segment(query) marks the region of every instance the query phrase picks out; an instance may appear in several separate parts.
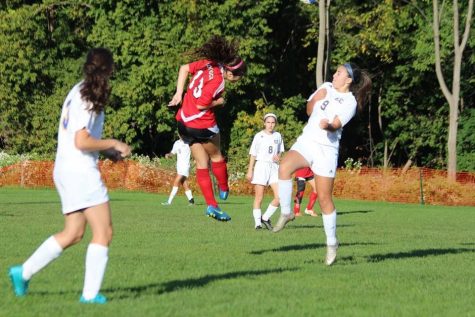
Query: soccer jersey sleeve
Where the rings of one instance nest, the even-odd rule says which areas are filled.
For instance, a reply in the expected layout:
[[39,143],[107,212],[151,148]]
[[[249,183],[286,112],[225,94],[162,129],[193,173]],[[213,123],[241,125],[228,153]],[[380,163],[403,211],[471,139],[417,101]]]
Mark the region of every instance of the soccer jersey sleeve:
[[349,101],[348,99],[342,107],[338,107],[335,113],[335,114],[339,119],[342,125],[342,127],[344,126],[352,119],[356,112],[356,105],[357,107],[356,101],[353,96]]
[[82,98],[79,90],[79,86],[76,86],[73,93],[69,95],[66,101],[66,105],[68,109],[68,131],[73,133],[84,128],[86,128],[89,133],[91,133],[94,112],[88,110],[88,104]]
[[258,148],[258,137],[257,139],[258,134],[256,134],[253,139],[253,141],[250,148],[249,154],[255,157],[257,156]]

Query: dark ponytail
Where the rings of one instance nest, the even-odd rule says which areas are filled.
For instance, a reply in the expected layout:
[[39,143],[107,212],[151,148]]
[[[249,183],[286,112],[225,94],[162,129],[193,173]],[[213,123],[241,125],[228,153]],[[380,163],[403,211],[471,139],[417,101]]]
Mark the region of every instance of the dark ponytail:
[[350,86],[350,91],[354,94],[356,98],[359,112],[361,111],[365,105],[370,99],[370,92],[372,84],[372,80],[367,72],[361,69],[356,65],[352,63],[347,63],[351,66],[352,74],[352,82]]
[[81,90],[82,97],[85,101],[89,102],[93,105],[90,110],[99,113],[103,111],[105,105],[108,100],[110,93],[109,79],[113,72],[114,64],[112,54],[108,49],[102,48],[94,48],[89,51],[87,55],[85,64],[83,66],[84,79]]
[[247,68],[246,64],[238,54],[239,43],[236,40],[228,41],[222,36],[214,35],[205,43],[200,47],[193,50],[191,54],[194,58],[200,59],[204,58],[221,65],[236,76],[241,76],[245,75]]

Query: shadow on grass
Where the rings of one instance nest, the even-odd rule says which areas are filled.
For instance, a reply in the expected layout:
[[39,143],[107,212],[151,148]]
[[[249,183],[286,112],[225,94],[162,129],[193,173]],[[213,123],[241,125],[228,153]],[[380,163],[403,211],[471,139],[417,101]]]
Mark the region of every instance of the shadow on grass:
[[59,205],[60,203],[60,201],[32,201],[28,202],[1,202],[0,205],[37,205],[35,204],[41,205],[50,204]]
[[[323,228],[323,225],[292,225],[295,223],[288,223],[290,224],[285,227],[285,230],[296,230],[301,229],[318,228]],[[352,227],[355,225],[351,224],[342,224],[337,226],[339,227],[337,228],[346,227]]]
[[358,214],[363,214],[375,212],[374,210],[356,210],[354,211],[338,211],[337,214],[338,216],[351,214],[355,214],[360,213]]
[[386,260],[401,259],[414,258],[421,257],[419,258],[430,256],[438,256],[450,254],[471,253],[475,253],[475,249],[463,248],[454,249],[453,247],[449,249],[426,249],[414,250],[406,252],[391,253],[381,254],[374,254],[366,257],[368,262],[381,262]]
[[[322,243],[315,243],[314,244],[310,244],[292,245],[284,246],[277,248],[252,251],[248,254],[259,255],[269,252],[281,252],[296,251],[313,249],[322,248],[326,248],[326,244]],[[341,247],[360,245],[377,245],[377,243],[367,242],[361,242],[357,243],[350,243],[340,244]]]
[[162,283],[153,283],[144,285],[128,287],[121,287],[106,289],[102,290],[107,294],[110,294],[113,299],[135,298],[146,295],[159,295],[176,291],[183,289],[190,289],[203,287],[215,281],[224,280],[235,279],[243,277],[252,277],[270,274],[297,271],[299,268],[289,268],[287,269],[275,269],[251,271],[243,271],[206,275],[202,277],[179,280],[173,280]]

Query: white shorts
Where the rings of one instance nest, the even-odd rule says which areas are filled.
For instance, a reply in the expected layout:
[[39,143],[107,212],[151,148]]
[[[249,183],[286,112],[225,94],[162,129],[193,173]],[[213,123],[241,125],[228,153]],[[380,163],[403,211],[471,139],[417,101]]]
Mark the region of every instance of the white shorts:
[[323,145],[300,136],[290,150],[298,151],[308,162],[314,174],[325,177],[335,178],[338,160],[338,148],[326,145]]
[[55,166],[53,174],[54,182],[60,197],[62,205],[62,210],[63,214],[67,214],[73,212],[90,207],[98,205],[109,201],[107,190],[102,181],[98,168],[91,167],[86,169],[77,170],[72,168],[60,167]]
[[251,183],[257,185],[261,185],[265,186],[279,182],[278,181],[278,169],[279,165],[275,163],[271,162],[261,161],[256,161],[254,168],[253,177]]
[[187,177],[189,177],[189,173],[190,165],[188,164],[177,164],[176,168],[177,170],[177,174],[180,175]]

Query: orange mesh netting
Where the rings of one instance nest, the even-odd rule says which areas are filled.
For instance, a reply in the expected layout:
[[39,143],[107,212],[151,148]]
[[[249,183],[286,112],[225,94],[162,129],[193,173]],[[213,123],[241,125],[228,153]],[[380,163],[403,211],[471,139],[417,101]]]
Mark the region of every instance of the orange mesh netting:
[[[457,174],[457,182],[448,182],[446,171],[423,168],[412,168],[404,172],[400,169],[363,168],[359,170],[352,170],[340,169],[335,180],[334,193],[336,198],[411,203],[418,203],[422,202],[435,205],[458,205],[475,206],[475,173],[463,172]],[[110,189],[132,190],[159,193],[168,193],[171,188],[175,175],[175,171],[154,167],[145,166],[133,161],[127,160],[116,163],[106,160],[100,161],[99,166],[106,186]],[[0,186],[11,185],[25,187],[54,187],[52,178],[53,166],[53,161],[25,161],[0,169]],[[245,180],[230,181],[230,189],[232,193],[249,195],[253,194],[253,186]],[[189,178],[192,189],[197,189],[194,175]],[[308,192],[311,186],[306,186]]]

